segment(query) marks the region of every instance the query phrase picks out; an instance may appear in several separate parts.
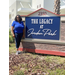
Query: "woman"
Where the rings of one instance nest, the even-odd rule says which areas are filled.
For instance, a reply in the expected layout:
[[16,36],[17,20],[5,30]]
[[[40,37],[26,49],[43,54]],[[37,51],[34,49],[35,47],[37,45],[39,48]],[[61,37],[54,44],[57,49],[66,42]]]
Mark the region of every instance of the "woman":
[[20,43],[20,42],[23,36],[24,39],[24,25],[22,21],[22,19],[20,15],[17,15],[15,18],[15,22],[14,20],[11,26],[11,30],[12,34],[15,39],[17,52],[16,51],[16,55],[18,55],[20,51],[18,50]]

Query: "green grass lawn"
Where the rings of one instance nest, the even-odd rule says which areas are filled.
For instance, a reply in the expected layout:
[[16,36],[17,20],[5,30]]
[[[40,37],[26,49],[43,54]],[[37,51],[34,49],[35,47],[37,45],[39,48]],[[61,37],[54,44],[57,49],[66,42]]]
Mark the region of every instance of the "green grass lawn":
[[13,44],[10,44],[9,49],[9,75],[65,75],[65,57],[55,56],[42,54],[30,53],[28,53],[28,52],[17,55],[18,56],[15,55],[16,51],[15,43],[11,43]]
[[9,49],[9,53],[15,53],[16,51],[15,43],[10,43]]

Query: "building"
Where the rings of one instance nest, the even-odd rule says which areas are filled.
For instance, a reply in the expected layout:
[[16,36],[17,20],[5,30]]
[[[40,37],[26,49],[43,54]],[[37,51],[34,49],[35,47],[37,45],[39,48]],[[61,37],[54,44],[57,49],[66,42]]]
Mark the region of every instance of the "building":
[[[17,14],[22,15],[27,15],[41,8],[44,8],[50,11],[54,12],[54,0],[39,0],[41,1],[37,0],[9,0],[9,29],[11,26],[11,24]],[[61,0],[61,4],[60,11],[61,14],[65,14],[65,3],[63,1],[65,0]],[[60,19],[64,21],[66,19],[63,17]]]

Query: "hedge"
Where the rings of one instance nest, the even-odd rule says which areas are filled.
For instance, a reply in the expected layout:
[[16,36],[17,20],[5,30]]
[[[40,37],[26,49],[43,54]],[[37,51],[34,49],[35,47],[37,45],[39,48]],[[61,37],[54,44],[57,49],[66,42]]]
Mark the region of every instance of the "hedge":
[[9,28],[9,43],[14,43],[14,39],[11,33],[11,30]]

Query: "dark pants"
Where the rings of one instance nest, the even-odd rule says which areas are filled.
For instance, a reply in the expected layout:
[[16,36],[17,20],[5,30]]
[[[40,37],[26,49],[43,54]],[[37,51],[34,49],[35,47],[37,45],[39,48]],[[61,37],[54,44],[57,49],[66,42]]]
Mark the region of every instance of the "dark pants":
[[16,48],[19,48],[20,43],[23,35],[23,33],[15,33],[15,36]]

